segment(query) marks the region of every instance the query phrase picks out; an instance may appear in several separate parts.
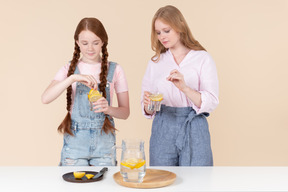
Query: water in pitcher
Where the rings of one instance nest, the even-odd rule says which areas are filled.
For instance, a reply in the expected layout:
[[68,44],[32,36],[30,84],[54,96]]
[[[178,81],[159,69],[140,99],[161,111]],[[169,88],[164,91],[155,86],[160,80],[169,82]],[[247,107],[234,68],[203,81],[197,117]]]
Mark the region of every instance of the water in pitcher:
[[132,182],[141,183],[146,173],[146,163],[144,149],[144,141],[140,140],[123,140],[122,143],[122,151],[120,167],[120,172],[122,176],[124,181],[128,182]]

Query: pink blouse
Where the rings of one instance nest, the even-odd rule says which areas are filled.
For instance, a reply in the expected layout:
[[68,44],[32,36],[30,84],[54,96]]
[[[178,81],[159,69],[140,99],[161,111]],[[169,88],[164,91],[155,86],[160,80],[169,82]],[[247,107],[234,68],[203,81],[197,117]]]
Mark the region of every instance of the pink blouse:
[[[219,89],[217,73],[216,66],[213,60],[209,54],[205,51],[197,51],[191,50],[185,57],[179,65],[177,65],[171,52],[169,50],[160,55],[160,60],[156,63],[151,60],[149,62],[144,76],[142,82],[142,98],[141,96],[142,111],[143,115],[147,118],[152,118],[153,116],[145,114],[143,100],[144,91],[155,92],[155,91],[163,94],[163,99],[162,104],[173,107],[191,107],[195,110],[197,114],[201,113],[206,112],[210,113],[216,108],[219,103],[218,95],[219,93]],[[176,69],[183,74],[186,84],[191,88],[200,92],[201,96],[202,103],[200,108],[193,104],[193,102],[171,82],[165,79],[170,75],[170,72],[175,69]]]

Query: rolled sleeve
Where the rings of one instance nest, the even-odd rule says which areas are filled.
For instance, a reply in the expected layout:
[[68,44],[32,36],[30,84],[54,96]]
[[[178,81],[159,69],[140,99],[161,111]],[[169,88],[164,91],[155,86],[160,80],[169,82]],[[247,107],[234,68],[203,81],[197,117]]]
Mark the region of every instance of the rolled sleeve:
[[150,61],[148,64],[145,74],[142,81],[141,98],[141,106],[142,114],[143,114],[145,118],[149,119],[153,119],[155,115],[155,114],[150,115],[145,112],[144,107],[144,101],[143,103],[144,97],[144,91],[148,91],[151,92],[151,90],[150,90],[152,86],[151,87],[151,82],[153,82],[152,75],[152,70],[151,66],[152,62]]
[[219,103],[219,97],[218,99],[219,91],[219,85],[217,73],[216,66],[213,60],[210,55],[207,55],[207,56],[204,61],[201,69],[200,80],[200,88],[199,92],[201,93],[201,100],[202,102],[200,108],[195,107],[195,110],[197,114],[205,112],[211,113],[218,105]]

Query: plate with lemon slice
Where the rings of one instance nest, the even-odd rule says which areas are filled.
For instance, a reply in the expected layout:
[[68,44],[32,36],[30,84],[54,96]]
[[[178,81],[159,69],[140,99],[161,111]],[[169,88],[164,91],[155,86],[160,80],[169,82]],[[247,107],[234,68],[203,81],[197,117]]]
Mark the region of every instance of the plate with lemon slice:
[[98,181],[103,179],[103,175],[97,178],[92,178],[99,172],[89,171],[77,171],[73,172],[70,172],[63,175],[62,177],[65,181],[77,183],[85,183]]

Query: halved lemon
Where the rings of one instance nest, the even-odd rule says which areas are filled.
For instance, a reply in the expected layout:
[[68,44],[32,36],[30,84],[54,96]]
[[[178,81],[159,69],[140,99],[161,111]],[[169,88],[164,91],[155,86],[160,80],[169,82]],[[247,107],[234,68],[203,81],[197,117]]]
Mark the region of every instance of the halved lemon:
[[129,168],[132,169],[136,168],[137,169],[143,166],[144,164],[145,166],[146,161],[142,159],[132,158],[130,158],[121,162],[121,165]]
[[94,177],[94,175],[92,174],[87,174],[85,175],[87,179],[90,179]]
[[73,172],[74,177],[77,179],[81,179],[83,176],[84,178],[85,172]]
[[89,92],[88,96],[88,100],[91,102],[95,102],[102,97],[102,93],[101,93],[97,90],[91,89]]
[[148,97],[153,101],[159,101],[163,100],[163,94],[153,94]]

